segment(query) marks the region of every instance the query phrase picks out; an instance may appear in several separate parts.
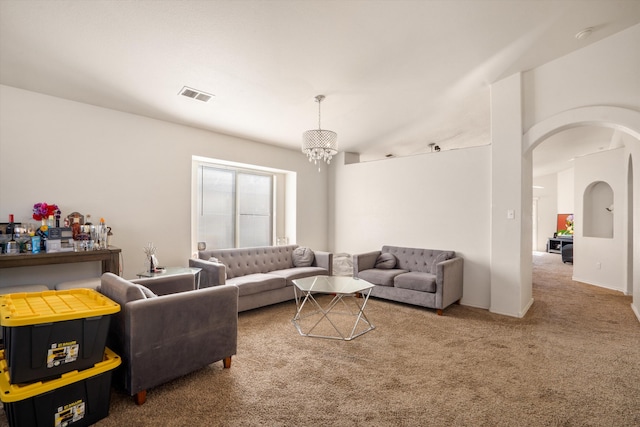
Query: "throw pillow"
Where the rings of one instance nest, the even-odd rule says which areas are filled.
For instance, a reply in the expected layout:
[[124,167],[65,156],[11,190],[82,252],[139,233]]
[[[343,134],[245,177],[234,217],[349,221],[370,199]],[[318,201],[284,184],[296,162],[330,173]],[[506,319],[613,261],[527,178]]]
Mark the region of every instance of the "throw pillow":
[[208,261],[210,262],[219,263],[219,260],[215,257],[210,257]]
[[142,292],[146,298],[154,298],[158,296],[152,291],[148,288],[142,285],[138,285]]
[[314,260],[314,254],[312,250],[308,248],[304,247],[298,247],[293,251],[292,255],[293,265],[296,267],[307,267],[311,266]]
[[375,268],[382,269],[392,269],[396,266],[397,260],[394,254],[384,252],[379,255],[376,260],[375,264]]

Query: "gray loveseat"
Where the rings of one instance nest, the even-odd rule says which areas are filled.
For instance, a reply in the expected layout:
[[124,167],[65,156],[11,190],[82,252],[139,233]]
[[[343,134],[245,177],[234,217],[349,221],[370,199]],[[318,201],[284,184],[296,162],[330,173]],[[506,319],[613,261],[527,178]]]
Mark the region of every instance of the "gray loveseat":
[[198,252],[198,259],[189,259],[189,266],[201,268],[200,288],[230,284],[235,285],[239,288],[238,311],[243,311],[294,299],[294,293],[292,280],[316,275],[332,275],[333,254],[328,252],[314,251],[294,245],[276,246],[207,250]]
[[463,286],[463,259],[456,256],[455,251],[449,251],[389,246],[383,246],[381,250],[360,254],[353,255],[353,276],[367,281],[375,285],[371,292],[371,296],[417,305],[437,310],[438,315],[442,315],[443,309],[456,302],[462,298]]

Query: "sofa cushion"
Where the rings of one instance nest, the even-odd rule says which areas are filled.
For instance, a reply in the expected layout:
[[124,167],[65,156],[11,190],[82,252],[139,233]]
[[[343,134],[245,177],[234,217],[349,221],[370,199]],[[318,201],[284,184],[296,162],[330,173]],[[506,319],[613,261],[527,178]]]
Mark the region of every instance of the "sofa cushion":
[[27,284],[23,284],[25,285],[20,285],[4,287],[0,288],[0,295],[4,295],[9,294],[27,292],[41,292],[49,290],[48,286],[44,285],[34,284],[33,285]]
[[424,292],[428,292],[432,293],[436,292],[436,276],[430,273],[416,272],[407,272],[407,273],[398,275],[394,279],[394,286],[397,288],[407,289]]
[[327,270],[321,267],[309,266],[311,267],[299,267],[287,269],[273,271],[268,274],[279,276],[285,278],[287,282],[286,285],[291,287],[293,284],[292,280],[319,275],[327,275],[329,274]]
[[441,251],[434,257],[431,265],[430,272],[435,275],[437,272],[437,264],[443,261],[445,261],[449,259],[454,258],[455,254],[455,252],[451,251]]
[[382,269],[392,269],[396,266],[397,260],[393,254],[389,253],[381,253],[377,258],[375,264],[375,268]]
[[124,307],[129,302],[146,298],[140,286],[111,273],[104,273],[101,278],[100,293],[104,295]]
[[394,287],[394,278],[399,275],[407,272],[407,270],[395,269],[380,269],[374,268],[361,271],[358,273],[358,277],[367,281],[375,285]]
[[273,290],[286,287],[286,281],[284,277],[271,274],[257,273],[237,277],[227,280],[225,284],[238,286],[240,296],[248,295]]
[[304,247],[297,247],[292,253],[293,266],[298,267],[307,267],[311,266],[314,260],[314,254],[312,250],[308,248]]

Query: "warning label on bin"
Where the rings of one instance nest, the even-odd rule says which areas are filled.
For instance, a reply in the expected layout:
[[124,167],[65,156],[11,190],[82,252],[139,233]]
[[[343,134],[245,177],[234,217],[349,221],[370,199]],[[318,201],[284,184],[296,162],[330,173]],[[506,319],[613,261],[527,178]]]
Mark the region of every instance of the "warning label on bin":
[[79,352],[79,344],[75,341],[69,341],[71,342],[58,343],[54,343],[48,351],[47,360],[47,367],[50,368],[59,366],[77,360]]
[[83,418],[85,413],[85,404],[81,399],[72,403],[65,405],[62,407],[58,407],[55,416],[55,427],[65,427]]

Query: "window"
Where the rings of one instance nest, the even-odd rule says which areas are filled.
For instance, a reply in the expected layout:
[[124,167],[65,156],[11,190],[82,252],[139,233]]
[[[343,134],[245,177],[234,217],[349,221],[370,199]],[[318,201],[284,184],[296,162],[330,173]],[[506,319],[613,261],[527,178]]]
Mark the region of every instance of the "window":
[[269,173],[211,165],[199,164],[197,174],[197,240],[206,242],[208,248],[224,248],[262,246],[272,245],[274,241],[274,216],[273,212],[274,190],[274,175]]

